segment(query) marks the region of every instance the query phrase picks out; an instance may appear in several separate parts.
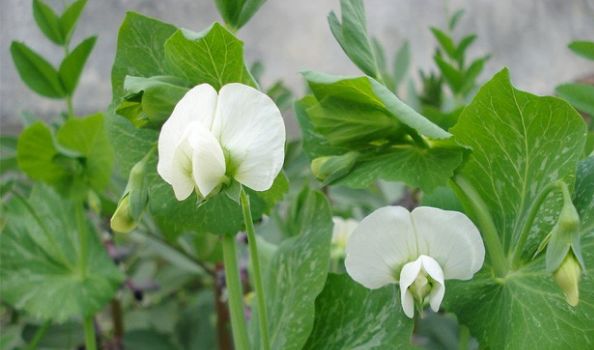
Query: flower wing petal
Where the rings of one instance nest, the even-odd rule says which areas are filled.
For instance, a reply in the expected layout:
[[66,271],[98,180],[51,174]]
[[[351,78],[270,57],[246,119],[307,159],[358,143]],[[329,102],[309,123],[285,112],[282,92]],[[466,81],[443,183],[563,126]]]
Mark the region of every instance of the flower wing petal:
[[256,191],[264,191],[269,189],[282,167],[284,159],[285,129],[281,113],[273,101],[265,94],[253,88],[242,84],[234,83],[223,86],[220,91],[212,130],[230,158],[231,175],[239,182]]
[[180,173],[180,164],[175,163],[183,159],[177,158],[184,155],[179,153],[178,147],[186,134],[191,123],[199,122],[209,129],[213,119],[217,101],[217,94],[213,87],[207,84],[201,84],[189,90],[176,105],[171,115],[162,126],[158,141],[158,162],[157,169],[160,176],[169,184],[177,183],[174,189],[178,200],[187,198],[190,194],[194,187],[190,177],[184,173]]
[[442,269],[437,261],[431,257],[423,255],[421,255],[420,258],[423,268],[427,274],[431,277],[434,283],[432,287],[431,291],[429,295],[429,303],[431,308],[434,312],[438,312],[441,303],[444,297],[445,293],[444,273]]
[[417,257],[416,241],[409,212],[405,208],[391,206],[378,209],[362,220],[350,237],[347,244],[345,264],[347,272],[356,281],[368,288],[374,289],[379,288],[387,284],[397,282],[396,271],[408,261]]
[[188,139],[188,141],[193,150],[192,157],[192,175],[197,188],[203,197],[208,196],[215,188],[221,184],[225,176],[226,168],[225,160],[223,151],[218,141],[210,131],[200,124],[194,124]]
[[443,210],[438,208],[428,207],[416,207],[411,214],[418,237],[419,253],[430,256],[436,260],[443,270],[445,279],[457,279],[466,280],[471,278],[483,265],[485,252],[483,241],[477,228],[469,218],[460,212]]
[[409,318],[413,318],[414,314],[414,299],[412,293],[408,289],[414,282],[421,271],[422,266],[422,262],[420,256],[417,260],[408,263],[404,265],[401,271],[400,277],[400,281],[399,286],[401,294],[401,302],[404,312]]

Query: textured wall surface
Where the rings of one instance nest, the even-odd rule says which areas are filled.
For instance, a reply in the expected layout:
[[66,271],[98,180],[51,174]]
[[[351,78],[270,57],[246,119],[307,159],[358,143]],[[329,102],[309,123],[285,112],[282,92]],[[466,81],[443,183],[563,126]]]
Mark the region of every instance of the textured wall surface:
[[[471,31],[479,36],[471,52],[475,55],[491,52],[492,58],[482,76],[483,80],[504,66],[509,66],[514,81],[520,88],[541,94],[550,94],[555,85],[594,72],[592,63],[574,56],[566,47],[567,43],[576,39],[594,40],[594,0],[466,0],[445,1],[441,0],[365,0],[370,33],[380,39],[391,59],[395,50],[407,39],[411,41],[414,68],[431,68],[431,57],[435,43],[428,29],[429,26],[445,27],[447,15],[460,7],[467,10],[456,32],[458,37]],[[248,62],[260,60],[265,64],[264,84],[281,78],[297,93],[303,93],[303,83],[298,71],[306,68],[337,74],[354,74],[358,72],[344,55],[328,29],[326,16],[330,10],[339,11],[339,0],[269,0],[238,35],[245,43]],[[90,0],[78,26],[73,43],[77,43],[86,36],[97,34],[99,39],[88,63],[75,98],[75,108],[79,114],[105,109],[111,98],[110,73],[115,51],[117,31],[126,11],[137,11],[197,31],[220,19],[212,0]],[[9,48],[11,40],[22,40],[57,63],[62,56],[61,50],[44,39],[33,20],[30,0],[1,0],[0,5],[0,107],[1,125],[4,130],[14,129],[22,112],[30,112],[49,119],[64,109],[63,103],[35,96],[19,79],[10,57]],[[47,0],[61,11],[63,0]]]

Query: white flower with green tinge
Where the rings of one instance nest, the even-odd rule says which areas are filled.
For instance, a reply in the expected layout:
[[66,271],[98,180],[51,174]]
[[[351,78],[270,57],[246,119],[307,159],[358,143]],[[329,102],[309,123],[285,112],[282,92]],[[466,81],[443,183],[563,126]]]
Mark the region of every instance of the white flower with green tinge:
[[159,160],[157,169],[160,176],[171,185],[178,200],[184,200],[195,190],[201,198],[215,192],[232,179],[256,191],[264,191],[269,189],[282,167],[284,156],[285,128],[281,113],[273,101],[265,94],[251,87],[242,84],[232,83],[222,87],[218,93],[213,87],[207,84],[198,85],[187,92],[177,104],[168,120],[163,124],[158,141]]
[[397,206],[390,206],[378,209],[365,218],[355,230],[348,241],[345,262],[347,272],[356,281],[368,288],[375,289],[393,283],[398,283],[400,287],[402,308],[408,317],[413,318],[415,303],[423,307],[427,302],[434,311],[438,311],[445,294],[445,279],[469,280],[481,267],[484,260],[485,250],[479,231],[469,218],[460,212],[450,211],[429,207],[419,207],[410,212],[405,208]]

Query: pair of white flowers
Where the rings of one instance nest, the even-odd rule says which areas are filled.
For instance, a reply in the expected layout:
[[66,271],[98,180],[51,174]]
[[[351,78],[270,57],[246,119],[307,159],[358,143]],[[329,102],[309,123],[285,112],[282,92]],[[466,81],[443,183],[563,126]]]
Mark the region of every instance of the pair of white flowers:
[[[229,84],[222,87],[218,93],[211,85],[203,84],[191,89],[177,104],[172,114],[162,127],[158,142],[158,174],[172,186],[177,200],[185,200],[194,190],[202,199],[216,192],[222,185],[234,180],[256,191],[268,190],[282,167],[284,159],[285,127],[280,111],[269,97],[255,89],[241,84]],[[335,219],[336,226],[334,242],[341,248],[346,247],[345,267],[352,278],[366,287],[374,289],[394,282],[400,285],[402,307],[407,317],[413,317],[415,300],[422,306],[427,300],[433,310],[437,311],[444,297],[446,279],[469,279],[482,267],[485,251],[479,232],[472,222],[461,213],[428,207],[420,207],[410,212],[402,207],[383,207],[368,215],[356,228],[353,221],[342,222]],[[347,234],[354,228],[352,235]]]
[[[400,206],[389,206],[378,209],[362,220],[347,238],[345,264],[348,274],[356,281],[368,288],[375,289],[394,283],[399,283],[401,302],[404,312],[410,318],[414,317],[415,303],[421,306],[428,302],[432,310],[438,311],[445,294],[445,279],[469,280],[483,265],[485,250],[479,231],[473,223],[462,213],[430,207],[417,207],[411,212]],[[354,225],[335,218],[335,241],[345,241],[346,228]]]

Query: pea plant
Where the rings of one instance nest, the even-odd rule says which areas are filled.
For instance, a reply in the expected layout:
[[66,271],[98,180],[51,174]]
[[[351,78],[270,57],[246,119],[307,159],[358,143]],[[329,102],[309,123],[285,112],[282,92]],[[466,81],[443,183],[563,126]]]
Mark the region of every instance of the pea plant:
[[[266,62],[247,62],[238,32],[264,4],[264,0],[214,1],[223,21],[194,31],[134,12],[127,13],[119,31],[111,76],[112,100],[103,112],[87,116],[76,116],[73,104],[74,89],[97,38],[87,38],[70,51],[70,37],[87,1],[79,0],[66,5],[61,15],[41,0],[33,0],[33,14],[41,32],[66,53],[58,69],[24,43],[13,42],[10,52],[23,82],[39,95],[66,101],[63,116],[48,124],[29,116],[18,138],[2,135],[2,211],[0,253],[2,349],[191,349],[532,349],[589,349],[594,343],[594,280],[588,270],[594,263],[594,165],[592,121],[594,90],[587,82],[564,84],[555,89],[561,98],[535,95],[515,88],[505,67],[484,83],[478,79],[490,55],[469,57],[468,48],[480,37],[457,33],[464,11],[454,12],[445,28],[429,28],[436,42],[433,70],[410,73],[412,43],[403,42],[390,63],[383,44],[368,34],[363,0],[340,0],[340,12],[328,14],[329,30],[361,75],[343,76],[305,70],[306,96],[297,97],[279,80],[264,88],[260,78]],[[588,59],[594,58],[594,43],[579,40],[568,47]],[[285,120],[296,117],[302,137],[287,141]]]

